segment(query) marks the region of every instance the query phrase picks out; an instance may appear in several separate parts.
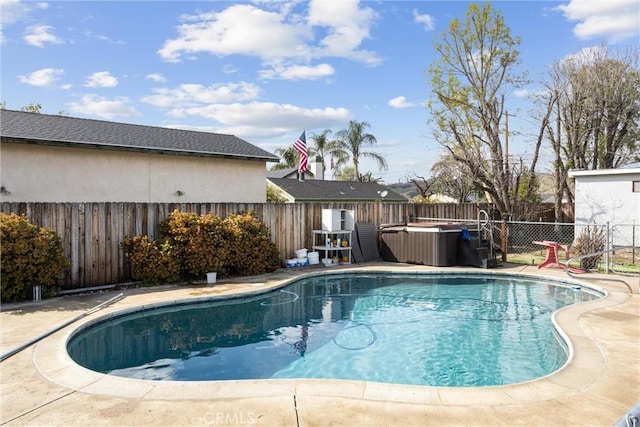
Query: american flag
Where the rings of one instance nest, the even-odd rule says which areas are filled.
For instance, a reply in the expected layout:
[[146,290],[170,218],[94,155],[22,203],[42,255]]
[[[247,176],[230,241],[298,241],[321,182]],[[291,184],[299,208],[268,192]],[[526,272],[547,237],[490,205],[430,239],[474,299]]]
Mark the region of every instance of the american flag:
[[306,141],[305,132],[304,130],[301,135],[295,142],[293,146],[296,151],[300,154],[300,160],[298,169],[299,173],[303,173],[307,170],[308,162],[308,157]]

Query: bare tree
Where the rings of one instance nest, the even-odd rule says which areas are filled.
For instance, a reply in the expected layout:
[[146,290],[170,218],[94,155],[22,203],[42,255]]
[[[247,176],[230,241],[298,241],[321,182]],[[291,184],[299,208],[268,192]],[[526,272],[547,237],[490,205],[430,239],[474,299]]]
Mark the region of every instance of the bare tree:
[[413,184],[418,192],[420,198],[424,199],[428,199],[431,195],[435,194],[436,191],[434,187],[435,180],[433,177],[429,178],[423,177],[425,176],[420,176],[415,173],[411,173],[407,178],[409,182]]
[[612,56],[605,46],[587,50],[554,64],[550,71],[546,84],[547,90],[539,96],[538,101],[545,111],[548,119],[543,124],[545,138],[549,141],[554,153],[555,196],[556,202],[556,218],[562,218],[561,202],[565,198],[572,203],[574,199],[573,190],[568,181],[568,172],[572,169],[592,169],[615,168],[636,160],[639,141],[640,99],[640,73],[638,69],[638,50]]
[[448,196],[454,199],[459,203],[463,203],[468,202],[471,195],[477,192],[478,189],[472,177],[473,175],[464,163],[458,162],[450,155],[446,155],[441,157],[439,161],[434,164],[431,170],[434,175],[431,183],[434,191]]
[[[508,157],[502,142],[502,129],[507,119],[505,97],[509,90],[519,87],[526,82],[525,73],[518,73],[516,69],[519,63],[517,46],[520,38],[513,37],[501,14],[493,10],[490,3],[470,5],[464,23],[455,18],[434,45],[440,57],[429,68],[434,97],[428,104],[435,127],[435,139],[446,148],[453,159],[465,165],[475,183],[488,197],[502,213],[509,213],[514,202],[518,201],[518,191],[514,188]],[[535,172],[535,163],[525,170],[532,176]],[[536,160],[540,146],[534,147]]]

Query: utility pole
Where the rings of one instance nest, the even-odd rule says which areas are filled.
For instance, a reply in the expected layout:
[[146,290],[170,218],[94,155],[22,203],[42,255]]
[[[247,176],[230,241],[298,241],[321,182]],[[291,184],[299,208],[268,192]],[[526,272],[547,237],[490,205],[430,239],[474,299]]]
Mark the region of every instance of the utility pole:
[[505,170],[507,177],[510,177],[509,160],[509,137],[508,122],[509,116],[515,117],[515,115],[507,113],[509,112],[505,110]]
[[[505,150],[504,169],[507,181],[505,184],[510,189],[511,181],[511,176],[509,166],[509,137],[508,122],[509,116],[515,116],[510,114],[505,109]],[[502,221],[501,234],[501,239],[502,261],[506,263],[507,257],[507,242],[506,223],[506,219],[503,215]],[[517,193],[517,189],[514,189],[516,193]]]

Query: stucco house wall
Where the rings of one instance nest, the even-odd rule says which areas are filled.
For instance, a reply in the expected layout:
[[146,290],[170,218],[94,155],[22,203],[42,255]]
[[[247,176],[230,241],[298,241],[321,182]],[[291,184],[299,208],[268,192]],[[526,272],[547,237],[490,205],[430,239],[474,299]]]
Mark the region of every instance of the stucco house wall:
[[640,168],[630,168],[628,169],[616,169],[581,171],[570,171],[569,176],[575,179],[575,221],[577,225],[597,224],[605,226],[608,222],[613,231],[613,243],[617,246],[632,245],[633,231],[635,227],[635,245],[640,244]]
[[278,162],[278,157],[235,136],[230,135],[40,114],[0,109],[0,197],[3,202],[139,202],[265,203],[266,199],[266,166],[268,162]]
[[157,154],[26,144],[3,143],[0,147],[0,173],[3,188],[2,201],[13,202],[230,202],[262,203],[266,201],[265,183],[266,171],[264,162],[236,160],[236,159]]

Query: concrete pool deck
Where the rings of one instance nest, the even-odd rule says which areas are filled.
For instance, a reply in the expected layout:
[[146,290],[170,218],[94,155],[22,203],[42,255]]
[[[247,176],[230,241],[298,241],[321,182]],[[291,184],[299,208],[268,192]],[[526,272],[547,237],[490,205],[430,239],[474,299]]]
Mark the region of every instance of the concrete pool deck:
[[561,269],[538,269],[533,266],[506,264],[496,269],[440,268],[390,263],[369,263],[343,267],[288,269],[267,275],[224,280],[213,286],[190,284],[145,288],[63,297],[37,302],[3,306],[0,315],[0,352],[5,353],[59,325],[84,314],[90,309],[122,292],[124,298],[65,327],[0,363],[1,387],[0,421],[1,425],[62,425],[66,426],[129,425],[180,425],[327,426],[522,425],[527,426],[586,425],[611,426],[640,399],[640,277],[622,277],[632,286],[634,294],[630,295],[624,284],[607,281],[612,275],[598,275],[603,280],[582,282],[607,291],[607,296],[598,300],[566,307],[555,314],[555,320],[573,347],[572,359],[564,368],[544,378],[513,385],[479,388],[425,387],[353,381],[319,380],[275,380],[196,382],[155,382],[114,377],[89,371],[72,362],[65,350],[65,341],[79,326],[111,313],[155,303],[259,291],[275,287],[300,275],[342,271],[456,272],[461,271],[519,274],[573,281]]

